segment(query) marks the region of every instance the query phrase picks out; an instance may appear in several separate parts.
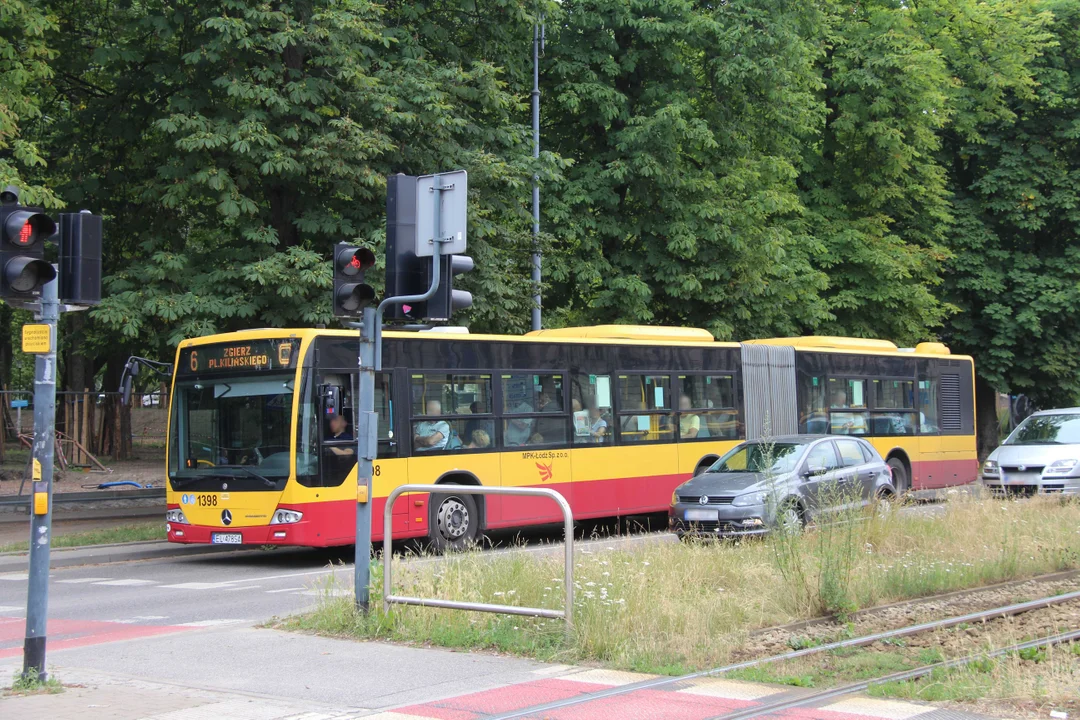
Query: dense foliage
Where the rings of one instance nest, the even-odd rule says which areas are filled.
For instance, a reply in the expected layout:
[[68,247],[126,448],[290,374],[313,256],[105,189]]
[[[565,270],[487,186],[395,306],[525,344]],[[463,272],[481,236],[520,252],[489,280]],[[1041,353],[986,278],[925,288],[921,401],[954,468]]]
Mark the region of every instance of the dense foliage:
[[[476,328],[507,332],[526,330],[529,311],[530,181],[542,180],[546,325],[610,322],[691,324],[724,338],[815,333],[886,337],[904,345],[937,336],[975,357],[984,387],[1028,393],[1043,403],[1080,402],[1080,321],[1080,0],[838,0],[705,3],[688,0],[423,0],[179,0],[88,1],[10,0],[0,5],[0,184],[19,182],[42,202],[101,210],[108,220],[106,301],[75,328],[92,377],[134,350],[165,356],[181,337],[249,326],[329,323],[329,250],[336,240],[357,240],[378,250],[383,242],[385,176],[465,167],[470,173],[470,250],[478,269],[465,277],[477,300],[462,320]],[[542,159],[533,160],[529,119],[532,24],[544,14]],[[13,314],[0,310],[0,333],[10,338]]]

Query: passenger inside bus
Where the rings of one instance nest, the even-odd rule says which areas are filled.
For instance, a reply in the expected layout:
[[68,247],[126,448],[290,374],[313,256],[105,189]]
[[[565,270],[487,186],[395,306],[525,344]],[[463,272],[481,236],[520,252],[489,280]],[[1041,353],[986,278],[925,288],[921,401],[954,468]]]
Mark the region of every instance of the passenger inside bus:
[[831,422],[832,432],[838,434],[866,434],[866,421],[862,414],[857,412],[835,412],[836,409],[849,409],[847,393],[843,388],[837,388],[833,393],[831,403]]
[[589,424],[588,433],[590,438],[590,442],[601,444],[607,442],[608,434],[608,424],[602,415],[600,409],[595,405],[591,405],[588,411]]
[[[415,424],[413,443],[417,451],[426,451],[444,449],[447,445],[450,435],[449,424],[443,420],[425,420]],[[438,400],[429,400],[426,404],[426,415],[436,417],[442,415],[442,403]]]
[[[508,446],[520,446],[539,441],[534,439],[533,418],[516,417],[507,421],[504,434],[504,443]],[[527,403],[523,402],[513,410],[518,413],[532,412],[533,408]]]
[[699,416],[688,412],[692,409],[692,403],[691,399],[688,395],[684,394],[680,396],[680,415],[679,424],[680,438],[687,439],[692,438],[696,438],[701,430],[701,421]]
[[491,446],[491,440],[490,435],[486,430],[477,428],[470,434],[470,442],[464,447],[468,449],[474,449],[487,448]]

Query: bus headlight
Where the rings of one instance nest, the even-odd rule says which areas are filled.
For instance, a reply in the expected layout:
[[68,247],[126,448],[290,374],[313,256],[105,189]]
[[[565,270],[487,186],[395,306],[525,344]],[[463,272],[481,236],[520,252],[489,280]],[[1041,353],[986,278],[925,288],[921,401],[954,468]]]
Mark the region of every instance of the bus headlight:
[[270,524],[290,524],[298,522],[302,519],[303,513],[298,511],[292,510],[279,509],[274,514]]
[[169,509],[166,514],[166,519],[167,523],[180,524],[189,524],[189,523],[181,509]]

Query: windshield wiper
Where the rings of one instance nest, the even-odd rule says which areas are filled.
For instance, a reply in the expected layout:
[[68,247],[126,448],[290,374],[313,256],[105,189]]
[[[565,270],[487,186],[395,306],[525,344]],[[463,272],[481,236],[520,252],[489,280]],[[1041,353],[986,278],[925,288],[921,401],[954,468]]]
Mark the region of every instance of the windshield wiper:
[[247,466],[243,465],[220,465],[216,467],[224,467],[232,469],[240,470],[246,473],[250,476],[262,481],[267,486],[276,489],[277,483]]
[[194,477],[180,477],[170,478],[171,481],[174,487],[179,488],[193,483],[203,478],[196,476]]

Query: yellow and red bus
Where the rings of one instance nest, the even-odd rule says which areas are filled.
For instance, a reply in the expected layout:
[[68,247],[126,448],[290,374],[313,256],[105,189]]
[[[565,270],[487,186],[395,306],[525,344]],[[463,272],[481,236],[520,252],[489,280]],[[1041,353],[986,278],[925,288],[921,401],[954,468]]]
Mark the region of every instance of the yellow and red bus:
[[[378,453],[373,478],[373,537],[380,540],[385,499],[394,487],[406,483],[447,484],[447,494],[405,496],[394,503],[393,537],[428,537],[439,548],[468,544],[484,531],[559,521],[558,508],[540,499],[453,494],[453,484],[551,487],[565,495],[577,519],[665,512],[675,487],[745,439],[796,432],[864,435],[890,463],[898,489],[922,492],[977,480],[972,361],[935,342],[904,350],[886,341],[822,337],[716,342],[706,330],[668,327],[599,326],[535,331],[521,336],[476,335],[465,332],[386,332],[383,339],[383,371],[377,374]],[[329,546],[353,543],[357,492],[353,407],[357,383],[358,336],[350,330],[250,330],[186,340],[178,348],[173,373],[167,455],[168,538],[173,542]]]

